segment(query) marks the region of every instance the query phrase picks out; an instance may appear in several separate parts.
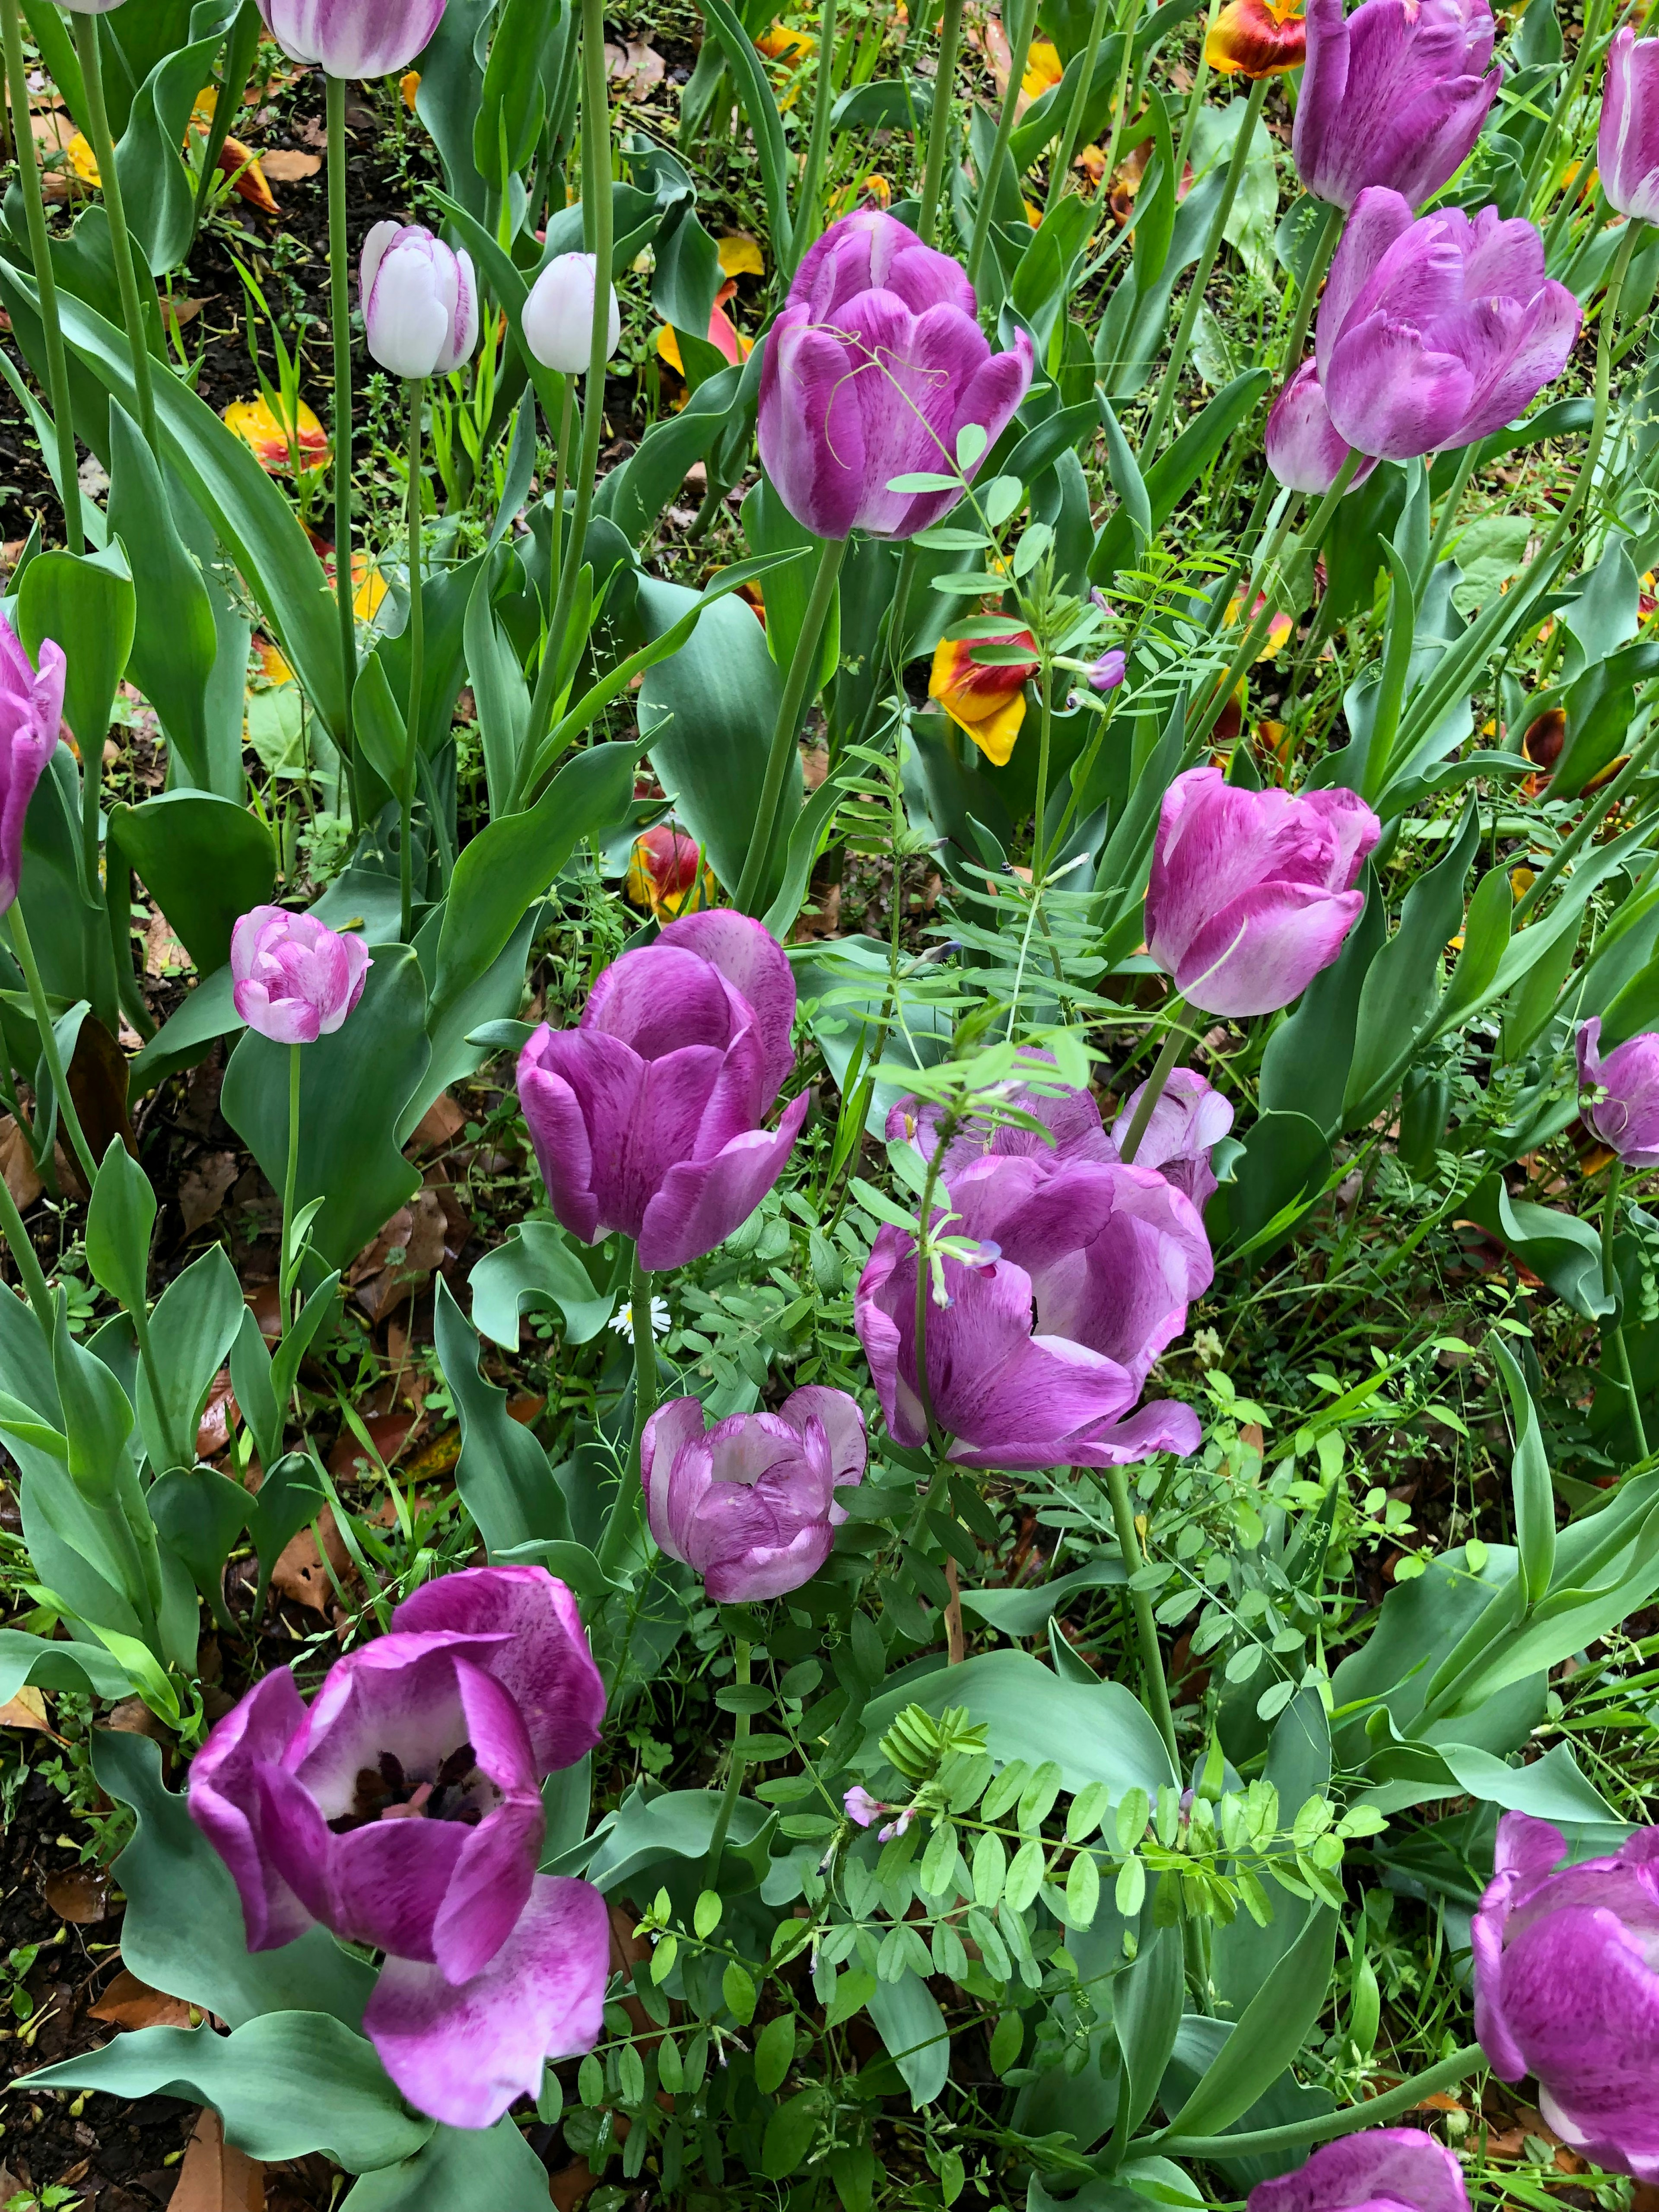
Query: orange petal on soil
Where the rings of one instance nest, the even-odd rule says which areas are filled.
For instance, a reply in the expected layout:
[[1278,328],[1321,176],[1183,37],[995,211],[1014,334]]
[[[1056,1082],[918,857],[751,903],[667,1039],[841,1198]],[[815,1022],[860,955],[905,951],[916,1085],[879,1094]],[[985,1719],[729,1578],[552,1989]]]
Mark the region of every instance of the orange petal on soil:
[[[293,462],[288,428],[262,394],[254,398],[233,402],[222,410],[227,426],[249,446],[269,474],[288,474]],[[313,411],[302,400],[298,402],[295,428],[301,467],[313,468],[326,465],[330,451],[329,441]]]

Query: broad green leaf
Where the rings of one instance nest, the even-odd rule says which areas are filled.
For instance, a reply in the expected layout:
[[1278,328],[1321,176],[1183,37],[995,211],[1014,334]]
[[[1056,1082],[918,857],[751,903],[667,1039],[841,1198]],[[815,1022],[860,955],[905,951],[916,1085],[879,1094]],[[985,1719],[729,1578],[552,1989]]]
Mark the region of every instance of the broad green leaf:
[[440,1362],[459,1415],[463,1442],[456,1472],[457,1488],[492,1553],[538,1538],[570,1539],[569,1512],[544,1449],[526,1428],[507,1417],[506,1391],[483,1380],[478,1372],[479,1343],[441,1278],[435,1292],[434,1338]]
[[213,975],[228,959],[235,921],[254,907],[270,902],[275,892],[277,856],[271,832],[254,814],[228,799],[203,790],[161,793],[136,807],[118,804],[111,812],[108,833],[158,904],[203,977]]

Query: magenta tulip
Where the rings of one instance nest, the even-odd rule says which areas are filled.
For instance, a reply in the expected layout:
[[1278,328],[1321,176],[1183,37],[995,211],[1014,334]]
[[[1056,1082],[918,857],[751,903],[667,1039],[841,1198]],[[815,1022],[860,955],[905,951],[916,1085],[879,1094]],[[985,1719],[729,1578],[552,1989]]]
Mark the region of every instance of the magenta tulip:
[[890,481],[913,473],[954,473],[958,435],[971,425],[986,434],[968,478],[1010,420],[1030,386],[1035,361],[1030,342],[1022,330],[1012,351],[994,354],[978,325],[974,290],[957,263],[925,246],[904,224],[878,210],[862,210],[836,222],[801,261],[785,307],[766,337],[759,399],[758,435],[762,464],[790,514],[821,539],[845,539],[855,527],[888,538],[909,538],[956,506],[962,491],[892,492]]
[[1472,219],[1455,208],[1414,219],[1409,203],[1396,191],[1369,187],[1358,195],[1334,261],[1317,316],[1316,356],[1319,383],[1337,436],[1364,455],[1401,460],[1465,445],[1510,424],[1564,368],[1577,337],[1583,310],[1566,286],[1546,277],[1543,240],[1533,223],[1484,208]]
[[1219,769],[1205,766],[1178,775],[1164,796],[1145,908],[1147,949],[1188,1000],[1207,1012],[1235,1018],[1271,1012],[1289,1004],[1336,956],[1364,902],[1354,885],[1382,831],[1376,815],[1359,797],[1342,788],[1291,794],[1275,788],[1253,792],[1228,785]]
[[805,1091],[787,1105],[774,1133],[761,1126],[792,1066],[795,983],[786,954],[761,923],[728,909],[680,916],[649,945],[626,953],[596,979],[576,1029],[558,1031],[544,1024],[525,1046],[517,1068],[520,1099],[550,1205],[564,1228],[590,1243],[617,1230],[636,1240],[641,1267],[651,1270],[680,1266],[720,1244],[750,1213],[781,1172],[808,1108]]
[[14,630],[0,617],[0,913],[8,910],[16,900],[21,878],[24,824],[32,797],[58,741],[66,676],[65,658],[60,647],[50,638],[42,641],[37,672]]
[[1468,2197],[1461,2165],[1455,2156],[1422,2130],[1369,2129],[1322,2146],[1297,2171],[1258,2184],[1249,2193],[1247,2212],[1468,2212]]
[[263,905],[240,917],[233,931],[230,959],[236,1012],[252,1030],[278,1044],[304,1044],[338,1030],[360,1000],[371,959],[361,937],[334,933],[311,915]]
[[[1203,1226],[1190,1200],[1153,1170],[1074,1158],[1053,1165],[1034,1158],[990,1155],[951,1176],[950,1235],[978,1246],[972,1259],[942,1258],[945,1305],[927,1300],[926,1320],[927,1387],[938,1425],[952,1437],[949,1456],[963,1464],[1010,1469],[1126,1463],[1164,1449],[1185,1453],[1197,1448],[1200,1425],[1188,1407],[1168,1401],[1133,1409],[1158,1355],[1185,1326],[1188,1304],[1209,1285],[1213,1267]],[[856,1291],[855,1320],[890,1433],[907,1447],[926,1443],[929,1430],[918,1384],[915,1240],[890,1224],[882,1227]]]
[[1306,57],[1292,138],[1293,158],[1308,192],[1346,210],[1366,187],[1386,187],[1417,207],[1433,198],[1470,155],[1504,79],[1502,67],[1490,64],[1496,27],[1486,0],[1367,0],[1346,18],[1342,0],[1310,0],[1306,11]]
[[376,78],[405,70],[434,35],[444,12],[445,0],[259,0],[260,12],[274,40],[293,60],[321,67],[329,76],[342,79]]
[[865,1422],[855,1401],[844,1391],[814,1384],[794,1391],[775,1412],[732,1415],[706,1431],[702,1403],[691,1395],[670,1401],[650,1416],[641,1443],[641,1476],[650,1528],[661,1551],[701,1573],[710,1598],[721,1604],[776,1598],[809,1581],[830,1556],[834,1527],[847,1517],[834,1498],[835,1486],[861,1482],[867,1456]]
[[1640,1828],[1613,1855],[1566,1866],[1566,1839],[1552,1824],[1511,1811],[1498,1822],[1494,1875],[1473,1921],[1476,2034],[1494,2072],[1507,2082],[1535,2077],[1538,2108],[1550,2128],[1587,2160],[1659,2185],[1659,2105],[1653,2095],[1659,2060],[1659,1828]]
[[465,251],[454,252],[421,224],[399,225],[387,219],[374,225],[364,239],[359,282],[367,341],[374,361],[394,374],[410,380],[450,373],[471,356],[479,329],[478,298],[472,262]]
[[1659,1164],[1659,1033],[1642,1032],[1602,1057],[1599,1049],[1601,1019],[1595,1016],[1586,1021],[1577,1034],[1576,1047],[1580,1091],[1603,1094],[1592,1100],[1581,1099],[1582,1117],[1594,1132],[1629,1168],[1645,1169]]
[[[1332,489],[1352,451],[1334,430],[1313,360],[1303,363],[1276,397],[1267,421],[1264,441],[1266,461],[1280,483],[1295,490],[1322,496]],[[1364,459],[1349,480],[1351,489],[1364,482],[1378,464],[1374,457]]]
[[1611,208],[1630,218],[1659,222],[1659,40],[1638,40],[1628,23],[1616,33],[1609,52],[1597,144],[1597,164],[1601,188]]
[[213,1730],[189,1771],[189,1812],[236,1881],[251,1951],[278,1948],[319,1922],[340,1939],[386,1954],[363,2025],[398,2088],[419,2109],[457,2128],[488,2128],[516,2097],[539,2089],[544,2061],[586,2051],[600,2033],[610,1939],[605,1900],[587,1882],[537,1873],[545,1824],[539,1784],[549,1773],[571,1765],[598,1742],[606,1700],[570,1591],[538,1566],[465,1570],[424,1585],[394,1611],[391,1632],[336,1662],[307,1710],[287,1667],[268,1674]]

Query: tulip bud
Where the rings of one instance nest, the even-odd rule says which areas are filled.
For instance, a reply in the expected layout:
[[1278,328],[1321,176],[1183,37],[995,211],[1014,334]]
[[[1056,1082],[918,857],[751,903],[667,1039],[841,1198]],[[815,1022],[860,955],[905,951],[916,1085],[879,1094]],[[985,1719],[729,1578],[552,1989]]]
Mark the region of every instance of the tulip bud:
[[705,907],[715,904],[717,887],[713,874],[704,864],[701,891],[697,890],[699,847],[696,839],[665,823],[655,825],[634,841],[625,885],[625,895],[631,905],[649,910],[659,921],[677,915],[690,899]]
[[41,642],[38,673],[12,629],[0,617],[0,913],[9,909],[16,898],[21,875],[25,817],[39,780],[57,744],[63,708],[66,668],[63,650],[50,638]]
[[[1322,496],[1334,486],[1351,452],[1332,424],[1314,360],[1304,362],[1279,393],[1269,413],[1265,433],[1265,458],[1278,482],[1290,489]],[[1367,459],[1351,479],[1351,489],[1374,470],[1376,460]]]
[[1597,143],[1597,161],[1601,185],[1610,207],[1630,218],[1659,221],[1659,40],[1637,41],[1628,24],[1614,36],[1609,54]]
[[1306,26],[1306,66],[1294,123],[1293,156],[1304,187],[1310,195],[1346,210],[1367,186],[1387,186],[1415,207],[1434,198],[1470,154],[1503,81],[1503,69],[1490,64],[1496,26],[1486,0],[1368,0],[1346,17],[1343,0],[1309,0]]
[[1207,35],[1205,52],[1209,65],[1223,74],[1240,74],[1252,80],[1291,71],[1303,64],[1305,45],[1305,27],[1299,10],[1301,0],[1227,0]]
[[377,78],[404,70],[432,40],[444,15],[445,0],[259,0],[260,12],[273,38],[291,59],[321,67],[326,74],[338,79]]
[[308,1043],[339,1030],[361,998],[371,957],[361,938],[337,934],[308,914],[297,914],[273,906],[260,906],[242,915],[233,931],[230,961],[236,1012],[256,1033],[281,1044]]
[[466,252],[454,252],[421,225],[399,226],[389,220],[375,224],[365,237],[361,264],[361,292],[368,345],[374,358],[393,374],[410,380],[451,372],[469,357],[478,333],[478,306],[473,265]]
[[[538,362],[564,374],[584,372],[589,366],[593,317],[596,264],[594,255],[573,251],[555,258],[540,274],[532,289],[522,314],[523,336]],[[621,338],[620,304],[613,284],[611,288],[605,358],[613,357]]]

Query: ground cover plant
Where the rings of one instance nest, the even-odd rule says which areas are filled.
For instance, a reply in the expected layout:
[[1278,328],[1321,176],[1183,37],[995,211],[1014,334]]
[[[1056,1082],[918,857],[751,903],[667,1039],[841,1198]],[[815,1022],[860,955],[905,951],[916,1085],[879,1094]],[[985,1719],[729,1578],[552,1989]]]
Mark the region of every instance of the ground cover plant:
[[1459,0],[943,0],[938,10],[707,0],[635,16],[590,0],[0,0],[9,170],[0,218],[0,1814],[6,2212],[520,2212],[520,2208],[1245,2207],[1251,2212],[1643,2211],[1659,2188],[1659,1850],[1647,1818],[1659,1671],[1659,394],[1645,340],[1659,274],[1659,51],[1637,5]]

